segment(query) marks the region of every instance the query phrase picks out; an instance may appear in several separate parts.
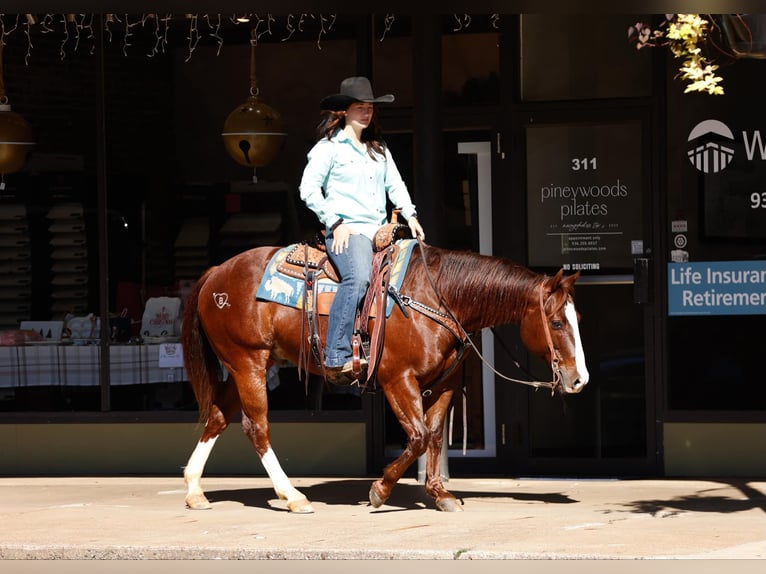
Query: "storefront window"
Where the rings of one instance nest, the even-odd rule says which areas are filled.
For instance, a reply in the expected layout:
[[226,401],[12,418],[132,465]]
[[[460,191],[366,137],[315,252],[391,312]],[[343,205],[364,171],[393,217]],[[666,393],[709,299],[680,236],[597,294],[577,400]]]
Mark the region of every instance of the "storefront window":
[[666,277],[668,298],[667,339],[668,373],[667,406],[672,411],[721,411],[736,417],[734,411],[766,413],[766,387],[762,383],[762,340],[759,335],[764,321],[766,289],[766,204],[762,200],[766,163],[759,145],[766,123],[761,100],[749,87],[760,62],[739,61],[725,68],[725,95],[715,96],[680,94],[683,87],[674,84],[669,107],[678,113],[669,124],[668,209],[669,251]]
[[[259,38],[255,61],[260,99],[283,114],[288,136],[276,160],[257,170],[240,166],[227,154],[220,135],[227,115],[250,96],[252,53],[249,30],[230,21],[221,28],[219,45],[210,20],[198,19],[199,42],[193,44],[187,36],[193,24],[179,15],[163,38],[152,19],[140,27],[141,16],[121,15],[109,25],[101,56],[91,37],[74,35],[83,27],[70,26],[71,42],[63,43],[63,23],[47,20],[48,30],[35,23],[27,36],[21,26],[12,29],[17,16],[4,14],[4,80],[11,104],[31,125],[36,145],[22,171],[4,175],[0,196],[0,412],[197,410],[180,357],[180,317],[184,296],[205,269],[251,247],[302,241],[319,229],[315,218],[298,202],[297,187],[313,139],[321,97],[336,92],[341,78],[357,73],[355,18],[296,22],[280,18]],[[302,381],[292,365],[269,374],[272,410],[361,409],[360,393],[331,387],[317,377]],[[153,298],[168,302],[160,313],[168,328],[148,333],[145,325]],[[109,312],[105,331],[100,328],[104,300]],[[103,127],[104,141],[99,143],[98,125]],[[98,103],[103,90],[103,114]]]
[[[500,25],[499,20],[486,16],[476,16],[468,20],[455,16],[452,21],[452,33],[445,33],[442,38],[442,85],[445,107],[455,107],[497,105],[500,101],[499,62],[499,33],[494,27]],[[478,29],[485,25],[488,30],[481,33]]]
[[634,45],[627,41],[627,29],[639,19],[630,15],[566,14],[522,14],[521,19],[521,99],[528,102],[537,101],[646,97],[651,94],[651,55],[649,49],[638,54]]

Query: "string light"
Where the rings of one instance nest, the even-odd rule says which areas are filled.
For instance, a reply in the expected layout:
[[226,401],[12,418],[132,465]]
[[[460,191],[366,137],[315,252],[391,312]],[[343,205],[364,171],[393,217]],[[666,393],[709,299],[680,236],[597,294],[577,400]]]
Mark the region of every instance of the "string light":
[[123,44],[123,55],[127,57],[127,48],[133,45],[128,41],[133,35],[132,31],[131,31],[134,26],[140,23],[140,20],[132,24],[129,21],[129,14],[124,14],[125,22],[125,32]]
[[188,62],[191,58],[193,53],[196,48],[200,38],[199,35],[197,25],[197,15],[191,15],[191,18],[189,18],[190,23],[189,34],[187,38],[189,41],[189,49],[188,56],[185,61]]
[[[337,15],[333,14],[329,19],[325,18],[321,13],[319,16],[320,25],[320,29],[317,40],[317,45],[318,49],[322,50],[321,43],[322,38],[331,29],[337,19]],[[325,29],[325,23],[329,21],[329,25]],[[310,17],[314,18],[313,13]]]
[[207,24],[214,31],[209,35],[214,38],[215,38],[218,45],[217,55],[220,55],[221,49],[223,45],[223,38],[219,35],[221,24],[221,19],[220,14],[216,14],[217,20],[215,25],[211,24],[210,19],[207,14],[205,19]]
[[470,26],[471,18],[469,14],[457,15],[459,14],[454,14],[453,16],[457,23],[457,27],[452,29],[455,31],[459,31]]
[[289,35],[281,39],[282,42],[289,40],[292,36],[296,29],[293,25],[293,21],[294,15],[289,13],[286,20],[286,29]]
[[[265,21],[256,14],[253,15],[257,20],[256,24],[254,28],[255,32],[254,39],[257,45],[257,40],[264,34],[272,35],[271,25],[276,21],[271,14],[267,14],[267,17]],[[266,29],[259,33],[258,29],[264,21],[266,22]]]
[[52,32],[55,30],[49,26],[53,21],[53,14],[46,14],[40,23],[42,33],[45,34]]
[[379,42],[383,42],[386,35],[390,30],[395,20],[395,14],[386,14],[384,18],[384,30]]
[[65,48],[70,36],[66,16],[64,16],[61,21],[63,25],[64,37],[60,45],[60,49],[59,51],[62,62],[66,56]]
[[147,57],[153,57],[159,53],[160,51],[164,52],[163,36],[160,32],[160,27],[161,23],[159,18],[153,18],[154,22],[154,33],[155,43]]
[[[58,15],[49,13],[42,16],[31,14],[16,14],[14,25],[6,27],[5,19],[10,15],[0,14],[0,29],[3,41],[20,27],[23,31],[27,45],[25,64],[29,64],[34,47],[31,32],[34,27],[42,34],[58,32],[64,34],[58,50],[62,60],[66,57],[67,51],[78,52],[83,40],[91,41],[90,53],[94,53],[96,46],[93,25],[94,14],[64,14]],[[133,28],[139,25],[153,33],[154,44],[145,55],[150,59],[166,51],[174,15],[169,12],[162,17],[156,13],[146,13],[132,23],[129,14],[120,15],[113,13],[104,14],[104,31],[110,44],[113,40],[113,27],[118,24],[124,27],[122,46],[123,55],[127,57],[132,46]],[[316,41],[317,48],[321,50],[323,41],[332,30],[338,16],[334,14],[291,13],[284,16],[283,24],[286,33],[279,41],[285,42],[306,31],[308,21],[314,21],[318,26]],[[203,36],[199,29],[199,19],[202,18],[207,30],[204,36],[213,38],[217,45],[217,52],[219,56],[225,40],[221,34],[222,14],[189,14],[175,15],[189,21],[188,36],[188,52],[186,61],[190,60]],[[278,22],[271,13],[263,17],[251,14],[232,14],[227,17],[235,26],[255,22],[256,39],[266,34],[272,37]],[[452,31],[466,30],[472,22],[470,14],[452,14],[456,24]],[[383,30],[379,40],[383,42],[396,22],[395,14],[386,14],[383,20]],[[491,14],[490,23],[493,29],[499,29],[500,14]]]

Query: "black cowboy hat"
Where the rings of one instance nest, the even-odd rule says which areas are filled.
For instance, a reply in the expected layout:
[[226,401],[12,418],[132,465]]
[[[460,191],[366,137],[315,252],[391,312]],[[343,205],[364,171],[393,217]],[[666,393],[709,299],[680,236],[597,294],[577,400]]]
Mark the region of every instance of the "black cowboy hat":
[[340,85],[340,92],[323,98],[320,103],[320,108],[324,110],[338,111],[345,110],[353,103],[357,102],[376,103],[389,103],[394,101],[394,95],[388,94],[375,98],[373,94],[371,85],[368,78],[361,76],[345,78]]

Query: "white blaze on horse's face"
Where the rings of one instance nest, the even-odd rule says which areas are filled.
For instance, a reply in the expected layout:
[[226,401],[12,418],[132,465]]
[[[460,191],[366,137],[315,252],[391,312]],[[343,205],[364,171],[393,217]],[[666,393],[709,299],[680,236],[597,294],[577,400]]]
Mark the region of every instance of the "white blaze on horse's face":
[[579,389],[585,386],[589,380],[589,373],[585,361],[585,356],[580,336],[576,308],[571,300],[566,303],[564,311],[568,322],[573,334],[575,347],[575,359],[578,376],[576,387]]

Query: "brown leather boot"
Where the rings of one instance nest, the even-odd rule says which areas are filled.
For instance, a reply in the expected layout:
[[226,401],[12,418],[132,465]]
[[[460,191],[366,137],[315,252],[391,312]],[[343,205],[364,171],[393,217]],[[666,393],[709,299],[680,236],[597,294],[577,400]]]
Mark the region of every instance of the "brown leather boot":
[[368,364],[368,360],[364,358],[360,358],[360,371],[359,376],[355,376],[353,369],[353,361],[346,362],[343,366],[333,367],[326,367],[325,371],[326,379],[328,382],[336,384],[350,384],[359,379],[366,372]]

